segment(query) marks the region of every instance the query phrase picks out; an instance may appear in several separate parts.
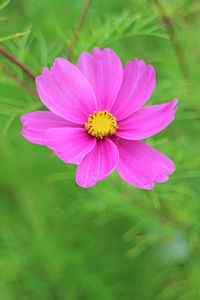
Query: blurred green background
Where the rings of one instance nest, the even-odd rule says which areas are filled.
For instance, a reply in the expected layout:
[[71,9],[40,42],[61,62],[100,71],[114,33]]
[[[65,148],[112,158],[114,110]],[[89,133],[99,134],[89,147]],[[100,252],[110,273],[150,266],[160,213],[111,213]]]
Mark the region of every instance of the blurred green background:
[[[0,295],[1,300],[138,300],[200,300],[200,169],[200,140],[199,136],[200,124],[200,2],[193,0],[132,0],[93,0],[92,4],[73,53],[72,60],[75,64],[79,53],[86,50],[91,51],[93,46],[113,48],[124,62],[132,59],[136,56],[153,65],[157,73],[157,87],[148,104],[164,103],[178,97],[180,101],[176,119],[166,130],[147,140],[149,144],[170,157],[176,164],[177,170],[165,184],[157,184],[153,190],[145,191],[131,186],[122,181],[116,173],[88,190],[77,186],[74,179],[75,166],[65,164],[44,147],[29,143],[20,134],[21,127],[19,116],[24,113],[43,108],[41,102],[17,85],[3,70],[3,66],[7,66],[15,74],[35,89],[34,83],[1,55],[0,88]],[[10,1],[0,0],[0,44],[36,74],[40,74],[42,67],[51,65],[56,56],[66,57],[74,29],[85,3],[80,0],[16,0]],[[23,33],[18,38],[15,33]]]

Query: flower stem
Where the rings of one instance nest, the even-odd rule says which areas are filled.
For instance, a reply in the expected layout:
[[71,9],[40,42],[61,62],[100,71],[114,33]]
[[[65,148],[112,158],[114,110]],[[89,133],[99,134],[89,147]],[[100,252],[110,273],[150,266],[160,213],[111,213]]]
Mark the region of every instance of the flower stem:
[[71,60],[75,46],[78,40],[79,36],[81,30],[86,17],[89,11],[90,5],[91,7],[92,0],[86,0],[86,2],[79,19],[74,31],[72,37],[70,44],[70,46],[67,55],[67,59],[70,60]]
[[11,78],[20,86],[33,96],[36,97],[37,97],[37,95],[36,91],[29,86],[29,85],[19,78],[7,67],[3,64],[2,65],[1,63],[0,68],[5,73]]
[[180,44],[176,37],[176,34],[171,20],[170,17],[168,17],[163,6],[160,1],[161,0],[153,0],[158,9],[159,13],[160,13],[160,17],[162,21],[165,26],[167,31],[172,45],[177,58],[178,64],[179,62],[180,69],[182,73],[184,78],[188,81],[189,76],[190,78],[189,71],[184,53]]
[[2,47],[0,47],[0,54],[1,54],[7,59],[11,62],[16,65],[30,78],[35,82],[35,75],[25,66],[21,63],[11,54],[4,48]]

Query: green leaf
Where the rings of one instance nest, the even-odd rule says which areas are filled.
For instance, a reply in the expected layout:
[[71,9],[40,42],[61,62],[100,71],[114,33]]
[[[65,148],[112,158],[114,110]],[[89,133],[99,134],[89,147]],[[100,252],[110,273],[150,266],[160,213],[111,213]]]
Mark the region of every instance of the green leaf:
[[11,1],[12,0],[5,0],[1,2],[0,5],[0,10],[1,10],[7,6]]
[[15,52],[16,57],[19,61],[23,62],[24,57],[25,55],[26,49],[30,36],[31,31],[32,27],[32,24],[28,24],[24,27],[23,31],[24,30],[23,32],[27,32],[28,34],[23,35],[19,41],[18,43],[18,47],[16,52]]
[[0,115],[8,115],[10,116],[23,114],[31,111],[34,110],[41,109],[39,108],[43,107],[42,103],[38,101],[39,102],[26,102],[22,100],[24,99],[17,99],[11,96],[12,97],[7,97],[3,96],[5,97],[0,98]]
[[20,100],[7,98],[4,98],[0,99],[0,114],[7,115],[15,115],[19,114],[24,110],[24,106],[23,103],[20,102]]
[[15,119],[17,117],[14,115],[10,115],[7,120],[7,121],[4,126],[2,130],[2,132],[3,136],[7,136],[8,130],[11,125]]
[[21,36],[23,36],[31,32],[29,31],[25,31],[27,32],[16,33],[12,35],[9,35],[5,37],[1,37],[0,40],[0,42],[12,39],[17,38]]

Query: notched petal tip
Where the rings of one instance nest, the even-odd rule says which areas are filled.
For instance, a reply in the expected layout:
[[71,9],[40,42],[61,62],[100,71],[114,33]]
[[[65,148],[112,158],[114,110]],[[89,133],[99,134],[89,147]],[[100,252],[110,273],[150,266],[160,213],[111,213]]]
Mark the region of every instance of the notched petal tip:
[[94,47],[92,52],[93,54],[94,55],[98,57],[98,56],[101,57],[102,55],[102,50],[98,47]]
[[58,57],[56,58],[55,59],[50,69],[51,72],[54,72],[54,68],[55,70],[56,66],[61,66],[61,68],[64,63],[65,65],[68,64],[73,65],[74,68],[74,65],[68,60],[62,57]]
[[28,113],[26,114],[25,114],[19,117],[20,120],[23,126],[23,129],[29,129],[29,115],[32,113]]
[[178,99],[175,99],[171,101],[161,104],[150,106],[145,106],[123,120],[118,122],[118,131],[115,133],[120,137],[132,140],[141,140],[149,137],[154,135],[163,130],[174,120],[176,111],[177,111],[177,107]]
[[97,102],[97,110],[101,111],[106,110],[110,111],[117,96],[120,89],[123,78],[123,68],[120,60],[116,53],[112,50],[108,48],[100,49],[95,47],[92,54],[87,52],[83,52],[79,57],[77,65],[79,69],[82,73],[88,80],[92,87],[96,96]]
[[155,88],[156,82],[156,73],[152,65],[146,65],[144,61],[136,58],[132,61],[128,61],[124,70],[124,74],[122,84],[116,100],[112,108],[111,112],[116,116],[118,120],[122,120],[129,116],[141,108],[145,103],[151,96]]
[[180,99],[176,98],[170,102],[174,103],[173,104],[173,110],[174,108],[177,112],[178,107],[177,106],[179,102],[179,100]]
[[39,75],[35,77],[35,81],[37,89],[38,89],[41,84],[45,78],[49,75],[50,71],[47,67],[45,67],[42,69],[42,73]]
[[175,116],[175,115],[178,109],[178,106],[177,106],[179,102],[179,98],[178,100],[177,98],[167,103],[164,103],[165,106],[165,104],[168,105],[169,109],[169,113],[173,121]]
[[36,144],[40,145],[44,145],[44,143],[43,134],[39,132],[35,132],[27,129],[23,129],[20,133],[22,136],[30,142]]
[[19,118],[22,124],[23,124],[23,126],[26,121],[26,114],[23,115],[19,117]]
[[173,162],[166,156],[142,141],[131,141],[120,139],[117,143],[120,155],[120,160],[118,165],[117,170],[119,174],[126,182],[130,184],[138,187],[142,189],[152,189],[156,181],[160,183],[165,182],[170,179],[168,175],[172,174],[175,170],[175,166]]
[[100,56],[104,54],[102,53],[108,52],[116,55],[116,52],[110,48],[106,47],[107,48],[102,48],[102,49],[96,46],[93,48],[93,55],[97,56],[100,55]]
[[42,70],[42,74],[38,76],[36,76],[36,79],[42,77],[42,75],[45,75],[50,72],[49,68],[48,67],[44,67]]

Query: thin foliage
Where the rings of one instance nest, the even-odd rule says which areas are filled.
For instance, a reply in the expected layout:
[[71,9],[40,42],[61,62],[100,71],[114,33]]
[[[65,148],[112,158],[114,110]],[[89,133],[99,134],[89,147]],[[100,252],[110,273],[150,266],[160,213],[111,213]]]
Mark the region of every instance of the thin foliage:
[[[173,159],[176,164],[177,171],[166,184],[159,184],[151,191],[145,191],[134,188],[123,182],[115,172],[108,179],[98,183],[96,187],[86,190],[75,185],[73,177],[75,166],[66,165],[59,161],[48,149],[28,143],[20,135],[21,126],[19,120],[20,115],[30,111],[45,109],[40,100],[21,88],[0,69],[0,148],[1,164],[0,187],[1,198],[0,205],[0,298],[7,300],[25,299],[36,300],[53,299],[122,300],[138,299],[159,300],[196,300],[200,298],[199,278],[200,274],[200,248],[199,237],[200,233],[199,170],[200,163],[199,148],[199,119],[200,115],[199,62],[200,57],[198,27],[200,22],[198,1],[164,0],[162,4],[174,27],[175,37],[183,48],[190,73],[190,83],[186,84],[180,69],[166,29],[154,1],[127,1],[128,5],[125,11],[121,11],[122,0],[94,1],[74,50],[74,58],[82,51],[91,51],[93,46],[106,47],[113,47],[122,59],[130,60],[136,55],[154,65],[157,72],[157,87],[149,103],[162,103],[176,96],[180,101],[176,120],[165,131],[149,139],[150,144]],[[4,20],[12,33],[15,28],[9,24],[9,18],[15,17],[25,35],[5,40],[1,43],[35,74],[39,74],[45,65],[50,66],[55,57],[61,56],[65,57],[73,29],[72,15],[74,21],[80,8],[80,1],[27,1],[20,1],[20,7],[25,12],[23,18],[7,0],[0,2],[0,8],[6,8],[8,21]],[[34,88],[34,84],[16,67],[2,59],[2,63],[8,65],[16,75]],[[46,12],[38,21],[39,11]],[[55,11],[60,13],[55,22]],[[115,9],[114,13],[106,13]]]

